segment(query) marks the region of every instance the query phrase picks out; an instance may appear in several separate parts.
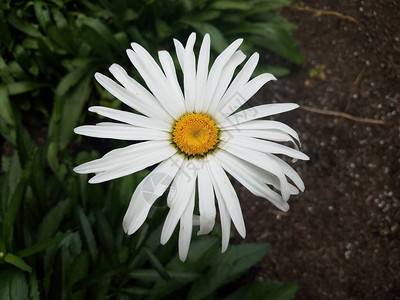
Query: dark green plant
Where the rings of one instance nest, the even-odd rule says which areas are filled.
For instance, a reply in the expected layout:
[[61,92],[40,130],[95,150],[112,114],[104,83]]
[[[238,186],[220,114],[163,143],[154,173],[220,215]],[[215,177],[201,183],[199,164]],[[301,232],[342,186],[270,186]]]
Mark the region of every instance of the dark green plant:
[[[127,66],[131,65],[124,52],[131,42],[136,41],[155,54],[157,49],[165,48],[172,51],[172,38],[186,39],[191,30],[202,34],[209,32],[211,36],[213,49],[218,52],[225,48],[229,42],[238,37],[245,37],[245,42],[241,49],[248,53],[267,50],[274,52],[291,62],[299,64],[303,63],[304,59],[289,32],[295,27],[274,10],[288,4],[288,0],[254,0],[250,1],[194,0],[126,1],[122,0],[76,1],[57,0],[49,1],[0,1],[0,79],[0,131],[5,138],[15,146],[16,140],[16,124],[24,118],[24,124],[30,128],[37,128],[50,121],[48,134],[50,142],[54,143],[54,149],[65,149],[73,137],[73,129],[84,116],[83,111],[85,104],[96,89],[101,94],[93,83],[93,75],[95,71],[102,70],[114,62]],[[264,65],[260,67],[264,71],[270,71],[277,75],[286,74],[288,70],[281,67]],[[100,97],[96,95],[96,104]]]
[[85,176],[74,176],[71,172],[72,165],[94,158],[95,153],[81,152],[76,159],[65,157],[66,173],[45,176],[46,160],[44,151],[35,147],[28,133],[18,131],[18,148],[31,151],[17,151],[11,156],[2,155],[2,165],[7,174],[1,177],[0,185],[2,190],[0,221],[1,226],[0,247],[0,299],[45,299],[103,299],[110,298],[126,299],[130,296],[136,299],[164,299],[169,296],[173,299],[244,299],[243,295],[260,295],[256,299],[264,299],[267,294],[272,299],[291,299],[296,291],[296,286],[267,281],[237,285],[229,285],[242,276],[268,252],[268,244],[246,244],[229,247],[226,253],[220,254],[220,237],[218,230],[211,236],[198,238],[194,235],[187,261],[182,264],[177,255],[177,231],[167,245],[161,246],[159,242],[161,228],[167,212],[166,199],[162,198],[150,213],[150,217],[138,233],[130,237],[123,233],[121,221],[133,189],[148,172],[143,171],[107,184],[89,185]]

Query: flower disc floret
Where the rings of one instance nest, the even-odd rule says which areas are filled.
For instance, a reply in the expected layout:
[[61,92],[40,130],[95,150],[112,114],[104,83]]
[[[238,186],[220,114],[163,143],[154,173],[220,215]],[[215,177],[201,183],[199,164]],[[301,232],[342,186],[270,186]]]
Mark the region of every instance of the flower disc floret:
[[173,142],[181,152],[188,156],[204,156],[210,151],[214,150],[219,141],[219,130],[214,120],[209,115],[200,113],[191,113],[183,116],[176,121],[172,133],[172,138]]

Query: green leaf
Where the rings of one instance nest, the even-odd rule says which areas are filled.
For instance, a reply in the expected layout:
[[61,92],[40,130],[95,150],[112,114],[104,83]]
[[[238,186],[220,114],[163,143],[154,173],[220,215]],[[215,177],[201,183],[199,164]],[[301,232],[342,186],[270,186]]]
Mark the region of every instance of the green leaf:
[[5,83],[10,83],[15,81],[10,72],[9,66],[6,63],[1,54],[0,56],[0,77],[3,81]]
[[21,94],[35,90],[43,87],[49,85],[46,83],[24,81],[26,82],[19,82],[9,83],[7,86],[7,90],[8,88],[9,95],[16,95]]
[[35,272],[31,272],[29,278],[29,295],[31,300],[40,300],[39,283],[39,282],[37,279],[36,273]]
[[205,273],[200,280],[194,282],[189,292],[187,299],[192,300],[203,299],[211,295],[221,286],[222,286],[230,274],[235,257],[233,251],[233,246],[223,254],[216,255],[214,259],[208,272]]
[[29,292],[27,283],[25,277],[24,273],[14,268],[5,268],[0,271],[0,299],[5,300],[25,300],[29,299],[28,296],[28,292]]
[[294,299],[297,288],[295,284],[285,284],[275,281],[266,280],[262,281],[257,281],[240,288],[222,300],[230,300],[253,299],[257,299],[280,300],[289,300]]
[[288,31],[281,27],[274,24],[266,23],[248,23],[234,29],[230,30],[229,33],[234,34],[250,34],[254,35],[249,38],[251,42],[255,45],[259,47],[266,48],[271,51],[274,52],[292,62],[299,64],[304,64],[305,60],[299,49],[297,43]]
[[149,225],[145,223],[141,226],[141,227],[138,233],[138,238],[137,243],[135,248],[136,250],[140,248],[148,236],[149,229]]
[[211,42],[211,47],[218,53],[223,51],[228,45],[228,44],[224,36],[217,27],[208,23],[203,23],[194,21],[187,19],[183,19],[182,22],[186,23],[192,27],[197,31],[204,36],[207,32],[208,33],[210,34]]
[[247,2],[229,1],[215,1],[211,6],[211,8],[221,10],[248,10],[252,8],[253,6],[251,2]]
[[61,11],[53,7],[52,6],[51,12],[54,20],[56,24],[50,23],[46,26],[47,30],[48,37],[58,45],[62,51],[75,55],[77,54],[79,48],[75,38],[73,36],[70,27],[73,27],[73,25],[68,23]]
[[45,30],[47,29],[47,25],[51,23],[51,19],[49,11],[49,9],[46,3],[42,1],[35,0],[34,3],[34,8],[36,17],[39,22],[41,27]]
[[62,30],[55,25],[53,24],[49,24],[47,30],[48,38],[47,42],[54,50],[51,52],[55,52],[64,56],[65,55],[69,53],[73,55],[76,55],[77,49],[74,45],[72,41],[68,39],[68,35],[64,31],[66,30]]
[[114,238],[114,234],[108,221],[101,210],[96,210],[95,217],[96,215],[97,235],[102,245],[111,261],[115,264],[119,263],[119,259],[117,254],[117,247]]
[[74,134],[73,130],[77,125],[82,113],[83,108],[90,94],[90,83],[92,79],[94,72],[90,70],[83,79],[75,86],[68,91],[62,98],[62,110],[60,114],[60,121],[59,142],[60,149],[64,149],[69,143]]
[[75,292],[88,286],[101,282],[105,282],[109,281],[110,278],[115,275],[123,272],[127,269],[125,265],[118,265],[107,269],[103,268],[94,273],[90,273],[89,275],[75,283],[72,288],[72,291]]
[[2,231],[2,235],[5,241],[10,242],[14,224],[20,210],[20,208],[25,191],[27,183],[27,177],[25,174],[20,180],[16,188],[9,205],[3,222]]
[[193,16],[193,19],[198,21],[201,22],[208,22],[216,19],[221,16],[221,11],[215,10],[209,10],[201,12]]
[[17,186],[21,179],[23,175],[23,170],[21,166],[19,156],[17,151],[10,157],[6,156],[2,156],[2,169],[6,172],[7,184],[8,189],[7,196],[4,200],[2,209],[4,212],[7,208],[15,191],[16,191]]
[[70,210],[71,206],[71,201],[68,199],[57,203],[56,206],[49,210],[48,214],[44,218],[42,222],[39,226],[38,235],[38,241],[43,242],[52,238],[55,234],[64,217],[67,215]]
[[290,72],[290,70],[284,67],[272,65],[258,65],[252,76],[255,77],[263,73],[270,73],[277,77],[282,77],[288,75]]
[[[90,265],[90,259],[89,255],[87,251],[83,251],[77,256],[76,256],[71,265],[69,271],[70,275],[70,279],[69,281],[71,286],[80,280],[81,280],[87,277]],[[73,294],[73,299],[85,299],[85,290],[81,290]]]
[[9,95],[7,87],[4,85],[0,85],[0,108],[1,106],[0,113],[0,118],[1,118],[6,122],[11,125],[15,124],[14,114],[13,113],[11,104],[9,99]]
[[173,35],[173,30],[167,23],[160,19],[156,18],[155,21],[155,25],[157,32],[158,36],[161,38],[165,38]]
[[14,13],[8,16],[8,22],[17,29],[26,34],[30,36],[38,38],[42,36],[40,32],[36,27],[34,24],[29,23],[26,21],[20,18]]
[[93,28],[86,25],[83,25],[80,31],[80,36],[81,40],[89,45],[96,54],[100,56],[106,60],[110,62],[114,60],[114,54],[106,40],[94,29]]
[[48,187],[48,183],[46,181],[45,171],[46,166],[43,157],[44,157],[42,148],[37,153],[33,158],[32,163],[32,168],[36,172],[31,172],[30,181],[30,185],[36,198],[37,198],[42,207],[45,207],[47,204],[46,191],[46,187]]
[[[164,280],[160,275],[160,273],[155,270],[151,269],[138,269],[129,273],[129,277],[136,279],[148,281],[155,281]],[[171,278],[170,280],[173,281],[189,282],[193,281],[197,279],[201,276],[199,273],[189,272],[172,271],[168,271],[168,273]]]
[[31,272],[32,270],[32,268],[24,262],[21,258],[10,253],[7,253],[4,258],[4,260],[5,262],[15,266],[16,267],[22,270],[27,272]]
[[143,250],[150,262],[153,267],[159,274],[163,279],[167,281],[171,279],[171,277],[156,256],[146,247],[144,247]]
[[62,96],[74,86],[81,81],[84,76],[87,75],[90,70],[90,66],[85,65],[83,66],[75,69],[63,77],[58,84],[56,88],[56,93],[57,95]]
[[12,39],[10,31],[8,27],[7,20],[3,12],[3,11],[0,10],[0,40],[3,45],[7,45],[11,44]]
[[[187,259],[185,263],[182,263],[177,255],[167,264],[166,269],[171,275],[175,272],[196,273],[202,273],[201,279],[206,275],[203,271],[211,267],[216,255],[221,255],[218,253],[218,246],[219,240],[215,238],[211,238],[203,237],[203,238],[193,242],[191,245]],[[173,292],[185,286],[186,282],[177,280],[171,281],[159,281],[155,284],[154,289],[155,298],[159,299],[163,299]]]
[[234,280],[248,270],[265,256],[269,249],[269,244],[265,243],[248,243],[243,245],[235,246],[233,249],[235,257],[230,273],[225,282],[228,282]]
[[226,253],[216,256],[210,269],[202,278],[193,284],[188,296],[190,300],[202,299],[210,295],[221,286],[238,278],[265,256],[268,250],[269,246],[268,244],[243,244],[245,245],[231,246]]
[[152,294],[152,290],[150,289],[146,289],[141,287],[129,286],[129,287],[121,289],[121,292],[131,295],[136,296],[142,297],[143,296],[148,296]]
[[265,0],[259,2],[255,4],[254,8],[248,12],[249,15],[258,14],[262,14],[266,12],[286,6],[291,4],[291,0]]
[[84,17],[86,18],[82,18],[81,22],[92,29],[96,32],[97,32],[99,36],[103,39],[116,50],[120,51],[122,47],[121,46],[114,36],[112,31],[102,22],[98,19],[91,18],[89,17]]
[[[76,280],[80,279],[76,277],[81,277],[83,273],[87,272],[87,266],[82,265],[83,269],[79,269],[79,262],[86,265],[87,261],[88,255],[78,258],[82,251],[82,245],[79,233],[77,232],[72,233],[62,241],[60,245],[61,251],[61,266],[60,268],[61,274],[62,291],[63,299],[67,299],[67,296],[72,286]],[[72,275],[74,272],[78,272],[76,274]],[[78,259],[78,262],[75,261]]]
[[91,227],[86,215],[82,209],[82,208],[78,207],[77,209],[79,222],[80,224],[84,240],[89,250],[90,255],[93,262],[95,262],[97,258],[98,250],[97,252],[97,247],[94,235]]
[[47,153],[47,160],[51,168],[54,172],[56,175],[58,170],[59,165],[58,156],[58,148],[56,143],[54,142],[50,142],[49,145]]
[[18,126],[17,131],[17,142],[18,152],[21,163],[22,166],[25,167],[29,161],[36,153],[36,145],[32,138],[26,129],[21,125],[22,126]]
[[63,234],[57,235],[57,236],[49,240],[42,242],[40,242],[31,247],[25,249],[18,252],[17,255],[22,258],[31,256],[43,251],[52,246],[55,245],[59,244],[62,240],[70,234],[71,233],[65,233]]

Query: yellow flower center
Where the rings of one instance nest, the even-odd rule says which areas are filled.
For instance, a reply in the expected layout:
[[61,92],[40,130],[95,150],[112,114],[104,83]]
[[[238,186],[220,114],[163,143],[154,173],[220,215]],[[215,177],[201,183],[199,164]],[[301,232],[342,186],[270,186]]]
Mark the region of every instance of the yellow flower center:
[[219,141],[218,136],[219,129],[213,119],[208,114],[194,113],[190,113],[179,118],[175,123],[172,133],[173,141],[178,148],[185,154],[189,156],[202,156],[213,150]]

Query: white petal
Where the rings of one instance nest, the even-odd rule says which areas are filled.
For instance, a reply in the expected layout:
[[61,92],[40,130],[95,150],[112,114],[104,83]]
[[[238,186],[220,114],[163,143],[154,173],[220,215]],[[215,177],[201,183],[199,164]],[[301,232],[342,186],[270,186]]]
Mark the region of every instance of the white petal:
[[96,73],[95,76],[96,80],[109,92],[114,96],[120,100],[120,101],[143,114],[155,119],[159,118],[165,121],[172,120],[171,116],[166,116],[166,113],[157,105],[153,105],[150,101],[145,101],[139,98],[133,93],[124,88],[118,84],[108,77],[100,73]]
[[205,90],[208,76],[208,72],[210,53],[210,38],[209,34],[205,34],[200,50],[197,67],[196,82],[196,88],[195,111],[198,112],[202,112],[204,99],[205,95]]
[[204,101],[203,106],[203,111],[208,111],[208,108],[213,98],[214,93],[220,78],[223,69],[226,64],[232,56],[236,51],[243,41],[243,39],[237,39],[222,52],[216,59],[213,65],[210,70],[209,75],[207,82]]
[[93,137],[102,138],[116,139],[123,140],[169,140],[171,135],[167,132],[158,130],[135,127],[130,125],[113,123],[112,124],[108,123],[104,124],[100,123],[99,125],[86,125],[75,128],[74,131],[77,134]]
[[180,116],[179,103],[171,94],[167,85],[167,80],[163,73],[158,65],[147,51],[142,47],[136,43],[132,43],[131,45],[135,51],[135,52],[129,49],[127,50],[127,54],[132,63],[138,71],[146,83],[148,87],[160,103],[164,108],[172,117],[176,119]]
[[131,174],[153,165],[170,157],[176,153],[176,149],[170,146],[166,147],[162,147],[155,149],[146,153],[141,153],[141,155],[136,155],[131,157],[122,164],[118,164],[112,168],[98,174],[90,179],[88,183],[98,183],[121,177]]
[[194,190],[197,174],[196,170],[189,170],[189,161],[184,161],[173,182],[171,188],[167,201],[170,205],[170,210],[167,216],[162,229],[160,243],[164,244],[168,241],[172,234],[187,205]]
[[256,119],[265,117],[285,112],[298,108],[299,106],[298,104],[290,103],[280,103],[276,104],[269,104],[257,106],[247,109],[241,111],[232,115],[221,122],[220,126],[225,127],[234,125],[242,123]]
[[165,51],[158,51],[160,62],[162,66],[169,84],[172,88],[173,90],[173,94],[179,102],[179,109],[182,110],[182,115],[184,112],[184,99],[183,94],[178,81],[176,72],[173,60],[169,52]]
[[228,142],[222,143],[220,147],[230,153],[246,161],[267,171],[273,174],[279,178],[280,182],[280,189],[284,200],[288,199],[290,195],[290,190],[289,185],[280,164],[273,159],[268,155],[260,152],[244,148]]
[[153,119],[137,114],[119,110],[106,107],[98,106],[91,106],[88,110],[103,116],[109,118],[135,126],[163,131],[171,131],[171,125],[165,122],[158,120]]
[[240,206],[239,200],[235,191],[228,177],[225,172],[216,160],[210,159],[208,165],[210,174],[213,178],[214,188],[219,190],[223,199],[225,203],[231,218],[239,234],[245,239],[246,231],[242,213]]
[[294,130],[290,127],[282,122],[266,120],[253,120],[255,121],[251,121],[231,126],[225,127],[223,131],[234,130],[238,131],[243,130],[271,130],[269,129],[279,130],[288,134],[295,138],[298,142],[300,140],[299,139],[298,135],[295,130]]
[[200,222],[200,229],[197,234],[199,235],[204,234],[208,234],[213,228],[215,223],[216,211],[214,195],[214,192],[211,179],[209,174],[206,168],[200,168],[198,175],[198,190],[199,200]]
[[[171,122],[172,120],[171,116],[167,113],[163,107],[155,97],[145,88],[135,80],[127,74],[127,73],[122,67],[117,64],[112,64],[109,69],[110,73],[136,98],[140,100],[140,109],[144,110],[148,113],[152,113],[152,117],[156,112],[156,119],[160,119],[167,122]],[[142,112],[141,110],[138,111]]]
[[[226,139],[237,137],[237,136],[242,137],[242,136],[269,140],[279,142],[291,142],[296,151],[299,151],[299,146],[291,136],[287,133],[272,129],[260,130],[249,130],[245,129],[241,130],[239,129],[237,130],[227,130],[223,131],[222,135],[227,137]],[[292,162],[295,163],[297,159],[293,157]],[[299,145],[301,143],[298,141]],[[308,157],[307,155],[307,159],[309,159]]]
[[233,99],[235,94],[248,82],[257,65],[259,59],[259,55],[258,53],[254,53],[249,59],[238,74],[237,75],[232,82],[224,95],[221,100],[218,106],[218,110],[220,110],[229,102]]
[[222,254],[226,251],[229,244],[230,237],[231,221],[227,207],[219,189],[214,184],[216,197],[217,198],[218,206],[220,214],[220,218],[222,233]]
[[176,39],[173,39],[173,40],[175,47],[178,60],[182,71],[184,68],[184,55],[185,51],[184,47],[180,41]]
[[121,148],[112,150],[99,159],[93,160],[86,163],[80,165],[74,169],[74,171],[81,174],[96,173],[103,172],[114,168],[118,165],[126,164],[127,161],[133,158],[138,157],[140,158],[141,155],[146,154],[152,151],[162,148],[170,147],[169,142],[165,141],[146,141]]
[[217,116],[217,120],[221,122],[225,118],[234,112],[245,103],[265,84],[271,80],[277,80],[272,74],[266,73],[258,76],[253,79],[246,84],[234,94],[226,104],[225,106],[219,108],[219,113]]
[[272,129],[260,130],[236,129],[238,130],[225,130],[222,134],[229,136],[227,137],[244,136],[258,138],[268,140],[279,142],[291,142],[296,149],[297,150],[299,149],[297,144],[293,138],[288,134],[287,133]]
[[184,92],[186,104],[186,112],[193,112],[196,94],[196,79],[195,60],[195,56],[193,50],[194,45],[196,38],[196,34],[192,33],[189,37],[185,48],[184,57],[184,66],[183,70],[184,80]]
[[[284,201],[282,197],[271,189],[262,181],[263,175],[260,169],[255,166],[251,165],[240,159],[225,151],[218,151],[215,155],[220,162],[222,167],[229,173],[253,194],[259,197],[262,197],[268,200],[281,210],[286,211],[290,208],[286,201]],[[261,176],[256,176],[260,174],[261,172]]]
[[279,164],[286,176],[288,176],[296,185],[301,191],[304,191],[305,187],[303,182],[301,178],[295,170],[287,163],[281,159],[271,154],[267,154],[269,157]]
[[304,160],[309,160],[308,156],[301,152],[286,146],[276,143],[245,136],[235,136],[233,137],[229,136],[223,135],[221,136],[221,140],[241,146],[250,149],[265,153],[279,154],[283,154],[293,158]]
[[183,160],[183,156],[176,154],[158,165],[154,170],[141,181],[134,192],[123,220],[123,227],[125,232],[130,235],[137,231],[142,225],[147,217],[148,214],[151,207],[157,199],[163,194],[170,184],[175,176]]
[[193,190],[188,203],[182,216],[180,220],[180,227],[178,243],[178,251],[180,260],[183,262],[186,260],[189,249],[191,238],[193,226],[193,214],[195,199],[195,190]]
[[224,67],[219,81],[215,91],[211,102],[208,111],[210,114],[214,114],[217,108],[224,93],[225,93],[228,86],[231,81],[236,68],[244,61],[246,57],[242,51],[236,51]]

